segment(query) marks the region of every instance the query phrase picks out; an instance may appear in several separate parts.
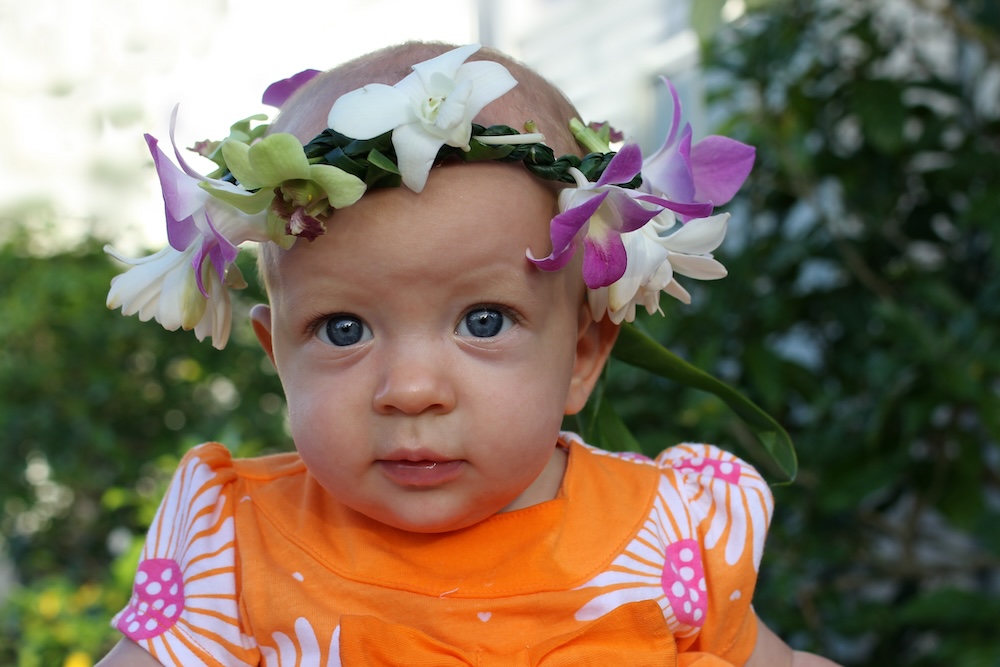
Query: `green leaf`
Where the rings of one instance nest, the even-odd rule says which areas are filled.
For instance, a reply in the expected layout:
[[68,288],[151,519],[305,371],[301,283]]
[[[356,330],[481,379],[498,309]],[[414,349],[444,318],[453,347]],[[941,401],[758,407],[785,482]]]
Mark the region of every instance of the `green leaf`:
[[795,479],[797,472],[797,457],[791,440],[784,428],[761,408],[727,384],[685,361],[655,341],[632,324],[626,323],[622,327],[619,337],[612,354],[616,359],[672,380],[716,395],[728,405],[751,429],[789,482]]
[[612,451],[626,451],[642,453],[642,447],[608,401],[602,400],[598,405],[592,423],[588,440],[597,446]]
[[907,117],[907,111],[903,103],[903,86],[897,82],[882,80],[868,80],[855,82],[851,102],[851,106],[860,119],[863,132],[879,151],[891,155],[896,155],[904,144],[903,128]]
[[390,159],[377,149],[373,149],[369,153],[367,157],[369,163],[374,166],[382,170],[398,176],[400,173],[396,164]]
[[596,131],[585,125],[577,118],[572,118],[569,125],[575,139],[585,148],[590,152],[601,153],[607,153],[611,150],[606,139],[600,136]]
[[492,160],[500,160],[509,155],[514,151],[515,145],[494,145],[484,144],[473,138],[470,142],[470,151],[463,151],[460,149],[450,151],[444,150],[451,147],[443,147],[443,152],[451,152],[457,155],[467,162],[485,161]]

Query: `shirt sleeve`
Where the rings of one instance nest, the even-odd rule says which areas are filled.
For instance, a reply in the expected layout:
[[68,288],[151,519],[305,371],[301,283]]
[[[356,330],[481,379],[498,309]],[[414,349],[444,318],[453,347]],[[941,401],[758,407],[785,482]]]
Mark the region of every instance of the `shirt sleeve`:
[[113,618],[112,625],[146,650],[163,665],[227,667],[258,664],[259,656],[253,639],[245,634],[240,626],[236,571],[233,483],[236,478],[229,452],[220,445],[212,443],[193,448],[182,460],[149,529],[128,605]]
[[[704,595],[704,617],[699,631],[691,636],[691,644],[681,650],[718,656],[735,665],[743,665],[756,644],[757,620],[751,604],[767,531],[773,512],[773,498],[765,481],[751,465],[715,446],[686,444],[670,448],[657,457],[656,463],[666,471],[672,471],[673,484],[687,504],[700,553],[693,563],[694,577],[699,583],[694,596]],[[668,592],[673,585],[677,593],[689,594],[691,589],[682,590],[690,570],[685,571],[683,559],[675,559],[681,566],[664,573],[664,589]]]

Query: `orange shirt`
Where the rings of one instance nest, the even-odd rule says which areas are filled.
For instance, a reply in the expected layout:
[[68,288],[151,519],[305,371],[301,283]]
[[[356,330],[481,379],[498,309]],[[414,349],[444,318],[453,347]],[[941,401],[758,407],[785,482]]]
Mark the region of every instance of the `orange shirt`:
[[557,498],[535,506],[497,515],[465,529],[443,534],[408,533],[380,524],[337,503],[318,484],[295,453],[234,461],[224,447],[215,443],[199,446],[185,456],[150,528],[130,603],[112,623],[166,665],[483,665],[607,665],[744,664],[756,642],[756,618],[750,605],[772,504],[768,487],[753,468],[731,455],[708,445],[683,445],[668,449],[655,460],[594,449],[566,432],[559,443],[569,451],[567,471]]

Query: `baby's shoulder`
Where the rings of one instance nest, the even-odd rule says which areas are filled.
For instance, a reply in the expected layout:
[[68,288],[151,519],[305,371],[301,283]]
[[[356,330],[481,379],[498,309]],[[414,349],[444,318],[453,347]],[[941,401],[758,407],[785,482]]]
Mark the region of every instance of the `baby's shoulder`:
[[634,452],[611,452],[588,445],[574,434],[563,434],[564,439],[577,447],[582,454],[581,459],[589,459],[591,467],[604,469],[618,490],[633,496],[635,490],[653,485],[657,490],[650,498],[654,505],[678,516],[685,515],[696,523],[721,510],[726,514],[748,514],[752,522],[764,525],[769,524],[773,509],[773,498],[767,483],[756,468],[739,457],[717,446],[698,443],[685,443],[669,447],[653,458]]
[[664,449],[654,460],[655,465],[662,471],[670,471],[687,482],[699,485],[714,484],[724,484],[768,488],[766,483],[756,468],[737,456],[715,445],[696,443],[684,443]]
[[749,487],[759,487],[769,494],[766,483],[755,467],[737,456],[715,445],[696,443],[684,443],[669,447],[653,458],[640,453],[628,451],[609,451],[587,444],[577,434],[566,432],[561,435],[565,442],[581,450],[594,460],[614,467],[620,474],[639,473],[643,469],[648,477],[651,469],[681,485],[706,486],[733,485]]
[[209,473],[220,483],[242,480],[249,482],[266,482],[299,475],[306,472],[305,466],[298,454],[294,452],[285,452],[247,458],[236,458],[224,444],[216,442],[206,442],[192,448],[186,452],[177,468],[177,474],[183,474],[185,470],[200,468]]

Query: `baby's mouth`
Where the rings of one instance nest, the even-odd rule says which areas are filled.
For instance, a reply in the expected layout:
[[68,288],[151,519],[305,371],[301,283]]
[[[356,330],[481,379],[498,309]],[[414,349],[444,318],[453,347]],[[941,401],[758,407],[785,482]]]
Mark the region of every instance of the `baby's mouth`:
[[417,460],[404,459],[387,459],[379,460],[377,464],[383,474],[391,481],[397,485],[411,487],[435,487],[454,480],[462,474],[464,467],[464,460],[441,460],[425,458]]

